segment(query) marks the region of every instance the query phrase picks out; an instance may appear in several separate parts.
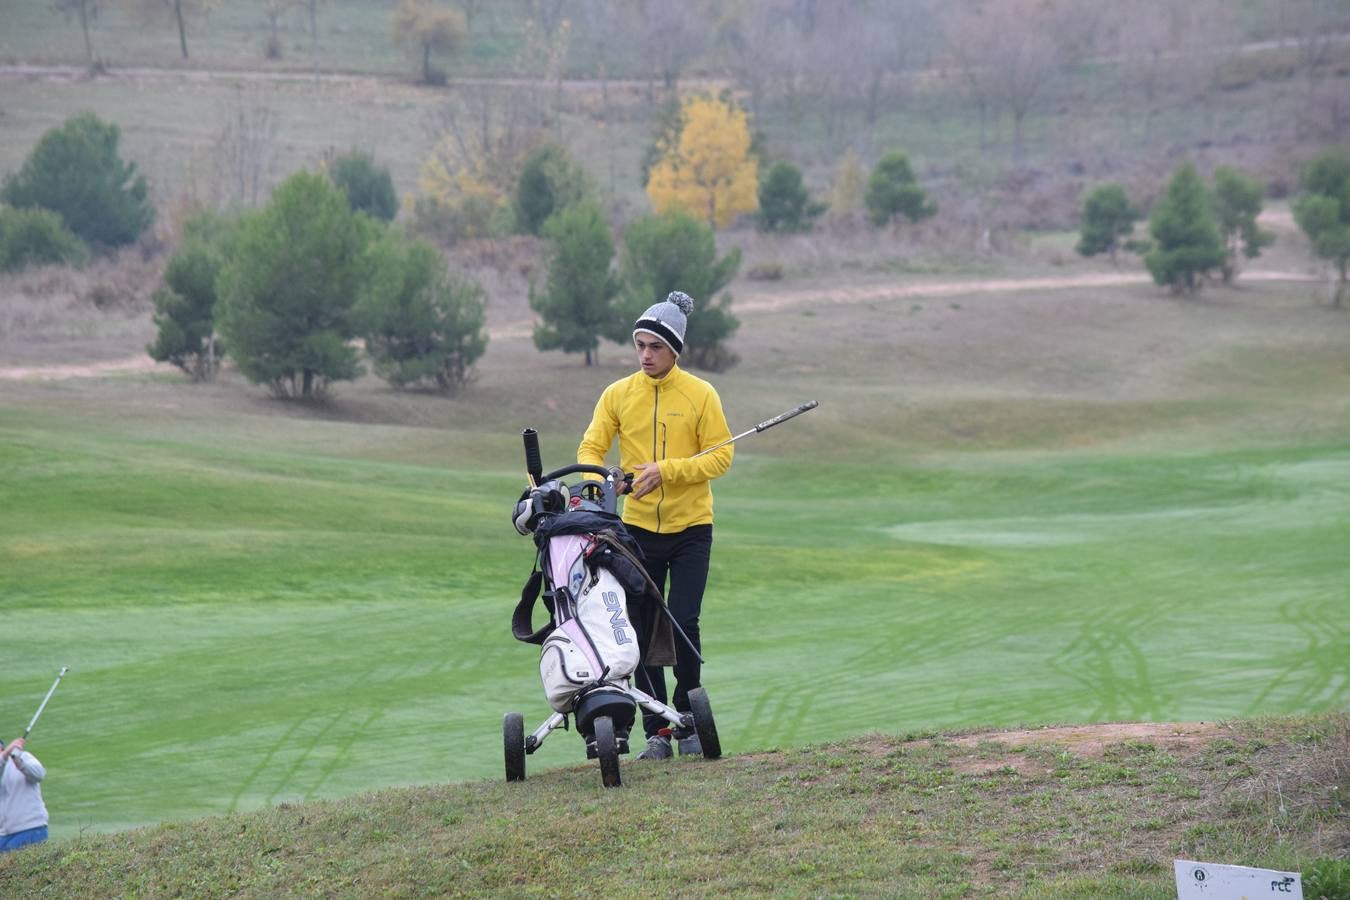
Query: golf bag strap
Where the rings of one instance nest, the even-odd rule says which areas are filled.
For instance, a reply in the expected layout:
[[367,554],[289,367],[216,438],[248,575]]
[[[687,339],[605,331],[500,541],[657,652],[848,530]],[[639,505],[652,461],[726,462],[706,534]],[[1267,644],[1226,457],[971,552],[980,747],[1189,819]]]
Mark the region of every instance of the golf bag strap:
[[616,532],[609,528],[594,534],[596,542],[627,561],[631,565],[624,567],[633,573],[632,577],[640,576],[643,584],[640,595],[634,598],[642,601],[642,632],[645,637],[642,648],[643,666],[674,666],[677,661],[675,645],[675,631],[679,631],[692,653],[702,662],[702,658],[677,624],[665,603],[660,589],[649,576],[642,560],[633,553]]
[[541,645],[554,627],[551,617],[538,631],[531,631],[532,612],[540,594],[543,582],[543,571],[535,569],[522,589],[521,598],[512,614],[512,633],[514,638],[523,642]]

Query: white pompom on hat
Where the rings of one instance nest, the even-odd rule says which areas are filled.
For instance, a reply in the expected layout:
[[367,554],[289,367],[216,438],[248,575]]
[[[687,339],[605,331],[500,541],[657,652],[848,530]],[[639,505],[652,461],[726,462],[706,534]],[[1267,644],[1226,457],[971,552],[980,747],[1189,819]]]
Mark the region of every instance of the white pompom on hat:
[[646,332],[654,335],[667,343],[678,358],[682,351],[686,331],[687,317],[693,310],[694,302],[692,298],[680,291],[672,291],[665,300],[649,307],[636,321],[633,332],[634,338],[640,332]]

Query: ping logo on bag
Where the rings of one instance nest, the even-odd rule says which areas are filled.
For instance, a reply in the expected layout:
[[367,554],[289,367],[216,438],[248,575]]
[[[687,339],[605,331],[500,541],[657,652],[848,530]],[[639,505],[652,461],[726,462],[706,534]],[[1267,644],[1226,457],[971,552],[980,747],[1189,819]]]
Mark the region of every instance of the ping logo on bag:
[[610,622],[616,643],[621,645],[633,642],[626,630],[630,626],[625,618],[623,608],[617,593],[613,591],[604,591],[602,595],[606,609],[610,611]]

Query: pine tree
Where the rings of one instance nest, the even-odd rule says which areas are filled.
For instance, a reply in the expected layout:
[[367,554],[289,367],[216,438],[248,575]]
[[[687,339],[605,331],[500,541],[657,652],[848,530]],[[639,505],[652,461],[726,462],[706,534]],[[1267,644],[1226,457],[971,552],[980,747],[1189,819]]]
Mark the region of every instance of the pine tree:
[[1090,193],[1084,203],[1080,239],[1076,249],[1081,256],[1090,257],[1104,252],[1109,254],[1113,264],[1124,239],[1132,232],[1139,214],[1130,204],[1123,186],[1116,183],[1108,183],[1099,186]]
[[584,353],[585,365],[591,365],[601,336],[610,328],[615,317],[614,300],[618,293],[618,282],[611,270],[614,247],[608,224],[595,201],[587,201],[563,210],[549,218],[544,227],[544,235],[551,240],[545,285],[542,290],[530,289],[529,304],[542,318],[534,330],[534,344],[541,350],[561,349],[566,353]]
[[1239,253],[1249,259],[1258,257],[1263,248],[1273,243],[1275,239],[1273,232],[1261,229],[1256,222],[1261,210],[1264,185],[1230,167],[1222,166],[1216,169],[1214,177],[1214,208],[1225,251],[1222,275],[1225,284],[1231,284],[1237,274]]
[[688,317],[681,364],[719,371],[733,365],[738,358],[725,346],[740,324],[731,312],[732,296],[722,289],[733,279],[742,259],[738,248],[718,259],[713,227],[677,209],[664,215],[644,218],[626,228],[620,274],[624,295],[609,335],[616,342],[628,343],[633,322],[649,306],[664,299],[674,289],[690,295],[697,305]]
[[903,152],[895,151],[884,155],[874,169],[869,179],[864,201],[872,223],[879,227],[895,222],[898,216],[903,215],[913,223],[936,214],[937,208],[927,197],[923,189],[918,185],[907,156]]
[[266,208],[242,220],[231,257],[220,274],[219,326],[241,372],[253,383],[267,385],[276,397],[321,397],[333,381],[355,379],[362,371],[352,339],[357,335],[351,311],[368,273],[364,254],[379,228],[369,217],[352,211],[344,194],[322,175],[303,172],[293,176],[277,188]]
[[1333,305],[1339,307],[1347,284],[1347,269],[1350,264],[1350,153],[1338,148],[1325,152],[1304,167],[1299,178],[1303,192],[1296,201],[1293,209],[1296,221],[1311,241],[1315,255],[1328,261],[1339,270],[1339,279],[1332,298]]
[[1157,285],[1168,285],[1174,292],[1192,293],[1198,290],[1206,273],[1221,266],[1224,261],[1224,251],[1212,208],[1211,197],[1193,164],[1186,163],[1172,177],[1165,195],[1155,207],[1150,218],[1150,230],[1155,246],[1143,259]]

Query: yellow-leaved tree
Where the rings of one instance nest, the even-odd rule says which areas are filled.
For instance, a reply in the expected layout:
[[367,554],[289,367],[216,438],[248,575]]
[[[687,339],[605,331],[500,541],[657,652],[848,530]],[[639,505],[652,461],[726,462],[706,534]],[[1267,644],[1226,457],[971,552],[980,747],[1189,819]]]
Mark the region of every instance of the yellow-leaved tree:
[[683,104],[679,137],[664,147],[660,160],[651,168],[646,193],[658,215],[679,208],[706,221],[715,228],[723,228],[739,215],[758,209],[758,186],[757,159],[750,153],[751,139],[746,112],[732,101],[697,95]]

